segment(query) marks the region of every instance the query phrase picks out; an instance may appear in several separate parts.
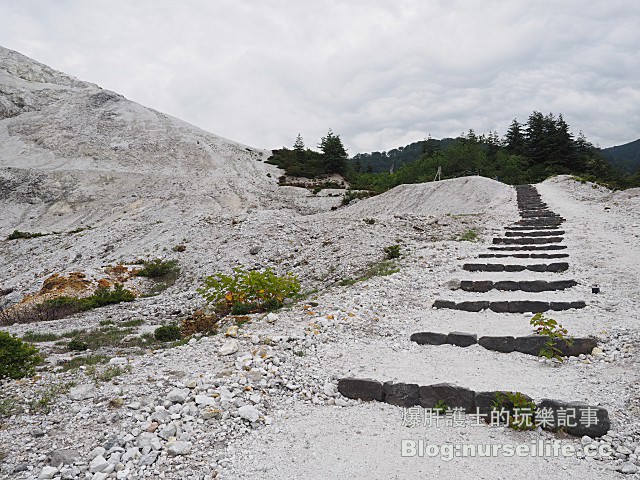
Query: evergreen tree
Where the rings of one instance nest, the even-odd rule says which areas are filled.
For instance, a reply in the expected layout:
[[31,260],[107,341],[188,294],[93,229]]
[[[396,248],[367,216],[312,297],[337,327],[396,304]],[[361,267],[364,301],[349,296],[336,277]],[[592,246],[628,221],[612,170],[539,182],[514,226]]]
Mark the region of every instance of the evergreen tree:
[[504,139],[505,147],[510,153],[518,155],[523,155],[525,152],[525,146],[526,140],[522,129],[522,125],[514,118],[506,134]]
[[305,146],[302,137],[300,133],[299,132],[294,143],[293,147],[295,154],[296,159],[299,163],[300,162],[304,161],[305,157]]
[[348,155],[343,145],[339,136],[334,134],[330,128],[326,136],[322,138],[319,147],[322,152],[323,161],[326,173],[334,173],[345,174],[346,171]]

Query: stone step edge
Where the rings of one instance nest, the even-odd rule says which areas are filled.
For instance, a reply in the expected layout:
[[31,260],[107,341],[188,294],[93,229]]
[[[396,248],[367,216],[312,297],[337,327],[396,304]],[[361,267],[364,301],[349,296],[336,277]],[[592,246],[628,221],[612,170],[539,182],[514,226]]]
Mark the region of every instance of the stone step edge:
[[492,290],[507,291],[521,291],[530,292],[557,291],[569,289],[579,284],[574,280],[561,280],[555,281],[533,280],[512,281],[508,280],[501,281],[481,280],[461,280],[459,288],[464,291],[478,293],[485,293]]
[[[346,377],[338,380],[338,391],[347,398],[365,401],[377,401],[405,408],[418,407],[433,409],[438,401],[444,401],[449,408],[459,408],[468,413],[490,416],[492,409],[492,403],[498,393],[518,393],[506,391],[492,391],[478,392],[451,384],[444,383],[421,386],[409,383],[380,382],[375,380]],[[609,431],[610,423],[608,411],[604,407],[591,406],[582,402],[567,402],[549,399],[543,399],[536,403],[536,412],[544,412],[547,423],[541,425],[545,430],[556,431],[561,430],[571,435],[580,437],[586,435],[595,438],[601,437]],[[568,416],[573,422],[562,425],[559,419],[567,420]],[[523,395],[526,399],[532,401],[530,396]]]
[[554,301],[548,302],[528,300],[502,301],[469,301],[457,302],[438,299],[433,302],[433,308],[444,308],[472,312],[479,312],[486,309],[489,309],[497,313],[542,313],[550,310],[555,311],[586,308],[586,303],[583,301],[576,301],[570,302]]
[[542,264],[535,264],[523,265],[519,264],[481,263],[465,263],[462,268],[463,270],[473,272],[516,272],[528,270],[535,272],[546,272],[555,273],[567,271],[570,265],[566,262],[552,262],[554,263]]
[[[539,356],[540,352],[547,344],[549,337],[542,335],[531,335],[518,337],[510,336],[483,336],[479,338],[476,334],[464,332],[451,332],[447,334],[436,332],[416,332],[411,335],[410,340],[421,345],[454,345],[462,348],[477,344],[486,349],[502,353],[508,353],[517,352],[535,356]],[[590,337],[570,337],[569,341],[558,339],[553,340],[554,346],[559,350],[559,354],[564,357],[577,356],[581,354],[590,354],[597,345],[597,339]]]

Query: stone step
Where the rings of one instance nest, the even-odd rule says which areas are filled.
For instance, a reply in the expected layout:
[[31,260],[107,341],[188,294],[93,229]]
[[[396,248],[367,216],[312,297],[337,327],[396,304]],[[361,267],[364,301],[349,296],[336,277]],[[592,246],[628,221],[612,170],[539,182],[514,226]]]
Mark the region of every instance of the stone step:
[[[479,338],[474,334],[463,332],[452,332],[445,334],[434,332],[416,332],[411,335],[410,340],[421,345],[442,345],[449,344],[465,348],[472,345],[477,344],[489,350],[505,353],[518,352],[538,356],[550,338],[542,335],[532,335],[520,337],[506,336],[483,336]],[[559,350],[559,354],[565,357],[583,354],[590,354],[597,345],[597,339],[588,337],[572,337],[569,342],[559,339],[554,339],[554,346]]]
[[473,301],[457,302],[437,299],[432,306],[435,308],[443,308],[473,312],[477,312],[488,309],[498,313],[538,313],[545,312],[550,310],[555,311],[584,308],[586,305],[584,301],[562,302],[548,302],[529,300],[501,301]]
[[555,262],[557,263],[520,265],[516,264],[497,264],[493,263],[489,264],[481,264],[469,263],[463,265],[463,270],[474,272],[517,272],[527,270],[537,272],[551,272],[553,273],[566,271],[570,265],[566,262]]
[[556,230],[552,232],[546,230],[544,231],[509,231],[505,232],[505,237],[547,237],[550,235],[558,236],[559,235],[564,235],[566,231],[560,230]]
[[489,250],[498,251],[523,251],[530,250],[528,251],[561,250],[565,249],[568,247],[565,245],[543,245],[539,246],[492,246],[488,247]]
[[550,227],[551,229],[560,227],[564,220],[532,221],[534,220],[522,220],[515,222],[514,226],[521,226],[526,227],[530,230],[536,230],[542,227]]
[[528,253],[520,254],[516,253],[512,254],[497,254],[494,253],[490,254],[480,254],[478,258],[536,258],[549,259],[564,258],[569,257],[569,254],[564,253],[552,254],[542,254]]
[[563,237],[518,237],[514,238],[510,237],[500,237],[496,238],[493,238],[493,244],[516,245],[526,245],[554,243],[559,243],[563,241]]
[[484,293],[494,289],[505,291],[515,291],[536,292],[564,290],[576,286],[577,282],[573,280],[545,281],[540,280],[518,281],[492,281],[488,280],[474,281],[466,280],[460,282],[460,287],[463,291]]
[[[405,408],[420,407],[433,410],[439,402],[443,402],[451,409],[456,408],[468,413],[479,415],[478,419],[483,418],[487,424],[495,424],[496,418],[496,402],[508,400],[511,395],[519,394],[525,399],[534,403],[535,407],[532,417],[541,410],[548,414],[539,425],[546,430],[559,431],[578,437],[587,436],[595,438],[605,435],[610,429],[610,421],[608,411],[602,407],[589,405],[579,402],[566,402],[548,399],[543,399],[536,403],[528,396],[523,393],[507,391],[485,391],[479,392],[455,385],[445,383],[426,385],[408,383],[380,382],[373,379],[347,377],[338,379],[338,392],[346,398],[364,401],[377,401]],[[515,407],[504,404],[504,408]],[[506,418],[502,418],[503,426],[506,422]],[[536,425],[535,420],[532,425]]]
[[[526,226],[509,226],[504,228],[507,230],[520,231],[532,230],[536,230],[535,228],[531,228]],[[541,226],[536,229],[543,230],[556,230],[559,229],[555,226]]]

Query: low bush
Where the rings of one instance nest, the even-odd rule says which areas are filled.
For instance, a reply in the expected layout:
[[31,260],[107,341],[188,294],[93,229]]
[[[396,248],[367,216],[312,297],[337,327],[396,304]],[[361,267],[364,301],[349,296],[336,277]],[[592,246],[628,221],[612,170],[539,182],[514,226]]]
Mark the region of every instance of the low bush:
[[551,359],[554,358],[560,361],[563,361],[562,352],[555,342],[563,341],[569,345],[573,343],[572,339],[568,337],[568,330],[560,324],[554,319],[545,316],[541,313],[537,313],[530,319],[530,325],[534,327],[536,334],[547,337],[547,341],[544,346],[539,352],[539,356]]
[[490,420],[493,425],[494,422],[503,423],[516,431],[533,430],[535,427],[535,416],[536,406],[534,402],[520,392],[496,392],[494,399],[491,405],[491,416]]
[[167,326],[161,326],[155,329],[154,333],[154,337],[157,341],[166,342],[180,340],[181,338],[181,328],[176,325],[169,325]]
[[219,314],[224,315],[231,313],[240,315],[275,310],[281,307],[285,299],[290,298],[298,294],[300,290],[300,284],[296,277],[290,274],[278,276],[270,268],[263,271],[248,271],[241,268],[235,268],[232,275],[218,273],[205,279],[204,286],[197,291]]
[[181,336],[188,337],[197,333],[208,335],[217,333],[220,328],[220,317],[215,314],[210,314],[201,309],[199,309],[192,314],[192,316],[182,320],[181,329]]
[[467,241],[474,242],[478,239],[478,235],[476,231],[472,229],[469,229],[459,236],[458,239],[460,241]]
[[142,262],[143,268],[137,272],[137,275],[149,278],[164,278],[170,276],[176,276],[179,272],[178,262],[175,260],[169,260],[156,259]]
[[397,245],[392,245],[384,248],[384,252],[387,260],[395,259],[400,257],[400,245],[396,244]]
[[0,379],[7,377],[13,379],[18,379],[35,375],[35,367],[43,361],[36,347],[4,331],[0,331]]
[[36,238],[39,237],[47,235],[42,233],[37,233],[23,232],[18,230],[14,230],[7,238],[7,240],[26,239]]

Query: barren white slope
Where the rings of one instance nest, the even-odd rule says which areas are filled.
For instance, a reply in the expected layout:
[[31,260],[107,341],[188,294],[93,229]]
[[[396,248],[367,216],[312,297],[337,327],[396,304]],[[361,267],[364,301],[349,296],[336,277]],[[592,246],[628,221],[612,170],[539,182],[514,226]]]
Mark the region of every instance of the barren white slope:
[[[321,478],[504,478],[619,478],[620,463],[556,458],[432,459],[399,457],[399,440],[425,438],[434,443],[457,441],[519,444],[553,435],[486,427],[429,429],[401,427],[402,409],[382,404],[345,401],[333,392],[338,378],[351,375],[424,383],[449,382],[472,388],[518,389],[533,396],[598,403],[608,408],[613,421],[610,443],[640,446],[638,296],[639,270],[637,192],[614,194],[561,177],[538,185],[544,201],[565,218],[570,254],[570,275],[582,283],[574,292],[588,302],[588,309],[553,314],[572,334],[600,336],[607,356],[572,360],[557,368],[522,354],[501,354],[475,348],[419,346],[408,341],[412,332],[429,330],[521,335],[530,334],[529,315],[462,312],[430,309],[434,300],[448,294],[447,281],[468,278],[459,266],[476,258],[517,216],[513,188],[478,177],[397,188],[383,195],[329,213],[340,198],[319,198],[302,189],[276,186],[279,169],[263,164],[264,152],[231,142],[52,70],[14,52],[0,49],[0,85],[3,117],[0,121],[0,239],[14,230],[50,232],[92,227],[79,233],[0,242],[0,288],[16,288],[6,299],[13,303],[55,272],[99,270],[104,264],[154,256],[177,258],[183,271],[177,283],[159,296],[111,306],[40,325],[16,325],[1,328],[21,335],[30,330],[56,332],[143,319],[139,334],[178,321],[203,304],[195,292],[203,276],[238,265],[295,272],[306,289],[318,288],[313,309],[297,304],[280,312],[274,324],[257,315],[240,328],[238,354],[222,356],[218,350],[226,340],[222,334],[192,340],[189,345],[134,354],[116,347],[100,351],[132,367],[112,381],[97,382],[94,399],[74,400],[62,392],[51,403],[51,414],[17,414],[0,427],[0,476],[17,479],[38,478],[52,449],[71,448],[79,451],[79,478],[86,478],[90,452],[113,437],[134,438],[150,427],[150,413],[167,405],[169,392],[178,388],[211,398],[222,411],[222,419],[203,419],[204,410],[191,401],[173,405],[182,440],[192,443],[190,454],[169,457],[164,440],[156,463],[140,465],[138,456],[123,464],[129,478]],[[73,355],[43,341],[49,360],[36,379],[3,383],[1,393],[29,400],[64,382],[94,383],[87,371],[55,372],[56,363]],[[400,272],[339,287],[336,282],[361,276],[363,269],[382,260],[384,246],[401,243]],[[254,405],[264,417],[252,424],[238,418],[239,405]],[[477,243],[454,240],[471,227],[481,234]],[[217,393],[225,389],[235,394],[233,402],[222,403]],[[592,282],[602,285],[602,295],[587,297]],[[170,251],[179,242],[188,248],[181,254]],[[113,398],[123,399],[125,407],[111,408]],[[268,360],[255,352],[267,350]]]

